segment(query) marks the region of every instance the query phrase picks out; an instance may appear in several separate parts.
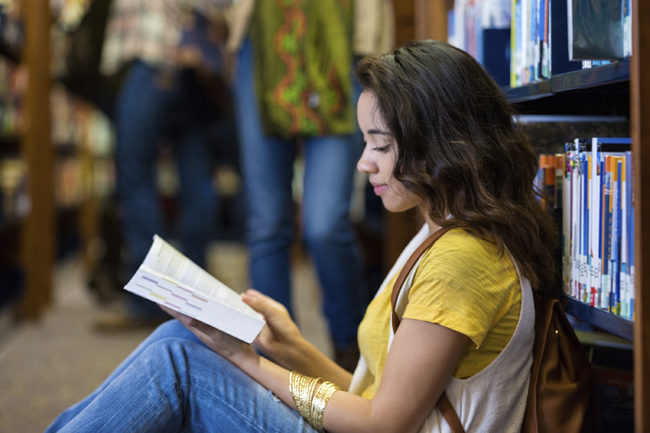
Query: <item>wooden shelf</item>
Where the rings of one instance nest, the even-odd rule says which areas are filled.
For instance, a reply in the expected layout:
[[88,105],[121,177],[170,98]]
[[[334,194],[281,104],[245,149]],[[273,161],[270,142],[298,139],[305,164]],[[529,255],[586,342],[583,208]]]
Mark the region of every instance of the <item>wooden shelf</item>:
[[11,60],[16,63],[20,63],[21,59],[20,50],[7,44],[4,40],[0,39],[0,55],[1,55]]
[[551,89],[553,93],[587,88],[602,87],[621,82],[628,82],[630,78],[630,64],[629,60],[615,62],[610,64],[558,75],[551,78]]
[[[650,20],[650,1],[632,0],[632,56],[631,60],[558,75],[545,82],[505,90],[508,100],[513,103],[521,114],[558,115],[623,116],[630,119],[634,170],[635,206],[635,255],[637,274],[635,278],[635,318],[633,322],[573,301],[567,301],[566,312],[620,337],[634,343],[634,401],[635,431],[641,432],[650,431],[650,412],[646,409],[650,401],[650,297],[650,255],[647,250],[650,245],[650,192],[649,172],[650,164],[650,78],[647,73],[650,69],[650,27],[646,25]],[[446,22],[439,26],[434,25],[434,17],[422,13],[429,10],[442,11],[435,18],[447,17],[446,12],[454,6],[453,0],[418,0],[416,17],[423,16],[424,25],[416,18],[416,33],[419,39],[428,38],[446,40]]]
[[515,103],[530,101],[548,97],[553,95],[551,88],[551,80],[546,80],[519,87],[511,88],[506,90],[506,95],[509,101]]
[[634,322],[619,316],[597,308],[592,307],[576,299],[564,295],[563,302],[565,312],[580,320],[596,327],[600,329],[630,341],[634,341]]
[[608,86],[618,83],[629,82],[630,78],[630,62],[626,60],[615,62],[610,64],[557,75],[552,77],[551,79],[529,84],[524,86],[508,89],[506,93],[508,100],[515,104],[543,98],[550,97],[563,92],[568,92],[591,88],[601,89],[606,91]]

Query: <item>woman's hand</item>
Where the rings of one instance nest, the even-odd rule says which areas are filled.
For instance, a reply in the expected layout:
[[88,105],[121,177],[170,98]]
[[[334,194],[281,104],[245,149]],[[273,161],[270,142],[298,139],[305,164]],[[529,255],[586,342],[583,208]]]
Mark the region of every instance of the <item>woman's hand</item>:
[[266,324],[252,345],[267,356],[271,358],[281,365],[288,367],[292,359],[295,359],[296,352],[300,350],[304,340],[297,326],[292,320],[287,310],[283,305],[269,297],[253,289],[248,289],[242,296],[243,301],[257,311],[264,315]]
[[232,336],[193,318],[161,305],[160,306],[163,310],[179,321],[198,337],[207,346],[221,356],[238,366],[244,358],[258,356],[255,352],[252,346]]

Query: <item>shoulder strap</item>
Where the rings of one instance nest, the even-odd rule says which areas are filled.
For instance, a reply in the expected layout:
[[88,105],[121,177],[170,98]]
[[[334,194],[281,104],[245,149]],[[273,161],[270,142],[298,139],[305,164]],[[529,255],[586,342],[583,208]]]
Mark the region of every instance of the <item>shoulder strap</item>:
[[[402,269],[393,287],[391,298],[392,314],[392,323],[393,331],[396,332],[399,325],[400,321],[395,309],[396,302],[405,280],[415,264],[424,253],[429,248],[444,234],[450,230],[446,228],[441,228],[432,234],[415,250]],[[464,429],[457,413],[445,393],[444,390],[437,403],[437,407],[449,425],[453,433],[465,433]]]
[[413,253],[407,261],[401,271],[393,287],[391,298],[392,312],[392,322],[393,332],[396,332],[400,322],[400,320],[396,312],[395,308],[398,297],[403,285],[411,270],[415,264],[428,248],[432,246],[442,235],[450,230],[446,228],[441,228],[430,235]]

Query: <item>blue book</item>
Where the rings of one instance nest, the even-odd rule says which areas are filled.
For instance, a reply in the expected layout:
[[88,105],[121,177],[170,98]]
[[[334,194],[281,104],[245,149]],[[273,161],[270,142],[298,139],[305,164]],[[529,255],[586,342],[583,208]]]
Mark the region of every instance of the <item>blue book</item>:
[[614,156],[624,156],[626,151],[630,150],[631,142],[631,138],[611,138],[595,137],[591,139],[591,154],[592,160],[591,175],[593,181],[593,185],[590,197],[593,203],[593,209],[598,209],[596,214],[592,215],[591,222],[592,227],[598,227],[598,232],[592,232],[592,236],[590,242],[593,247],[592,254],[593,257],[591,270],[592,274],[592,281],[594,285],[594,291],[598,293],[601,303],[600,308],[607,309],[610,305],[609,300],[606,295],[609,288],[608,281],[603,272],[604,266],[609,259],[605,257],[603,249],[603,242],[604,202],[603,197],[605,177],[605,157],[609,155]]
[[456,45],[456,41],[454,40],[455,34],[455,11],[452,7],[448,12],[447,18],[448,28],[448,42],[451,44],[455,46]]
[[544,41],[546,39],[545,30],[546,20],[545,22],[546,4],[546,0],[541,0],[539,3],[539,16],[537,29],[538,37],[540,41]]
[[[630,182],[630,196],[631,200],[630,209],[631,218],[630,225],[630,284],[631,288],[630,299],[630,318],[634,320],[635,288],[636,290],[635,281],[635,219],[634,215],[635,209],[635,191],[634,182]],[[632,165],[630,165],[630,171],[631,175],[629,179],[633,179],[633,173]]]
[[622,176],[623,165],[622,158],[616,157],[615,161],[616,166],[612,168],[615,170],[614,189],[613,227],[612,236],[612,268],[611,276],[613,288],[616,299],[614,313],[620,316],[621,312],[621,298],[620,275],[621,242],[622,222],[622,210],[621,206]]
[[603,291],[607,299],[608,311],[612,312],[612,306],[614,305],[610,283],[610,269],[611,247],[612,212],[612,184],[611,157],[606,157],[605,162],[603,200],[603,233],[602,237],[603,241],[602,272]]
[[599,308],[609,310],[609,301],[603,281],[605,257],[606,249],[605,251],[604,240],[605,208],[604,194],[606,189],[605,182],[605,161],[603,157],[597,160],[599,172],[598,179],[598,191],[596,192],[599,196],[599,206],[598,231],[597,240],[598,244],[597,269],[597,280],[596,282],[600,300],[601,300]]
[[570,61],[568,51],[568,31],[567,2],[556,0],[550,3],[550,7],[551,11],[550,18],[552,26],[550,30],[551,52],[551,75],[555,75],[563,73],[582,69],[582,63],[579,61]]
[[523,81],[523,73],[522,69],[523,63],[522,33],[522,11],[521,0],[517,0],[515,8],[515,52],[510,54],[515,58],[513,63],[514,67],[515,83],[511,82],[511,87],[521,86]]
[[481,49],[483,62],[482,63],[487,72],[493,77],[497,84],[504,87],[510,85],[510,56],[509,52],[511,32],[507,27],[506,29],[485,29],[481,32],[483,36],[482,38]]

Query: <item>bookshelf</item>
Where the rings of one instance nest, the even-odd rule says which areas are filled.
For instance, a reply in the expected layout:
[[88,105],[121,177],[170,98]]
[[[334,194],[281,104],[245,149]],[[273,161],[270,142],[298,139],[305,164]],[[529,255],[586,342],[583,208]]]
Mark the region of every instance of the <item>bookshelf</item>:
[[[20,6],[19,21],[24,31],[20,48],[0,41],[0,55],[3,61],[12,62],[11,71],[19,71],[20,75],[7,79],[8,97],[17,96],[19,110],[15,123],[8,132],[0,133],[0,175],[6,176],[5,166],[16,172],[16,166],[24,169],[25,182],[21,183],[22,214],[0,215],[0,266],[3,271],[9,268],[16,271],[22,290],[17,301],[9,301],[8,308],[15,319],[38,319],[52,301],[53,268],[57,257],[80,246],[83,259],[87,266],[92,264],[92,242],[96,243],[99,201],[96,162],[97,158],[108,158],[111,137],[106,119],[101,117],[92,105],[71,96],[52,78],[53,68],[52,60],[66,59],[52,32],[55,21],[49,0],[26,2],[15,0]],[[16,291],[0,285],[0,301],[4,300],[3,293]],[[99,172],[110,179],[110,169]]]
[[634,322],[614,314],[590,306],[573,298],[567,297],[563,297],[563,304],[567,313],[600,329],[625,339],[632,342],[634,338]]
[[591,88],[601,93],[611,90],[612,84],[622,83],[629,86],[630,74],[630,60],[625,60],[606,65],[555,75],[548,80],[538,82],[515,88],[508,89],[506,92],[508,99],[514,104],[555,96],[561,93],[574,93],[579,90]]
[[49,70],[50,52],[49,31],[52,19],[48,0],[34,0],[23,4],[23,14],[25,29],[25,43],[20,56],[29,72],[25,102],[25,120],[24,130],[21,140],[21,152],[27,164],[29,175],[27,194],[31,202],[31,209],[22,223],[20,245],[20,257],[25,277],[23,296],[15,311],[17,318],[36,319],[45,307],[51,303],[52,274],[54,262],[55,229],[54,176],[54,153],[51,141],[50,104],[42,102],[49,101],[51,82]]
[[[634,342],[634,394],[635,432],[650,431],[650,411],[645,410],[650,401],[650,298],[650,254],[644,254],[644,246],[650,246],[650,224],[645,224],[650,218],[650,121],[650,75],[650,28],[645,24],[650,22],[650,3],[642,0],[632,0],[632,56],[630,60],[554,76],[548,80],[510,89],[506,93],[510,101],[516,104],[521,111],[527,114],[559,114],[622,115],[630,118],[634,169],[635,207],[635,250],[637,274],[635,284],[635,320],[632,322],[569,299],[565,300],[567,311],[581,319],[610,333]],[[447,13],[453,6],[453,0],[416,0],[416,35],[417,39],[430,38],[447,41]]]

